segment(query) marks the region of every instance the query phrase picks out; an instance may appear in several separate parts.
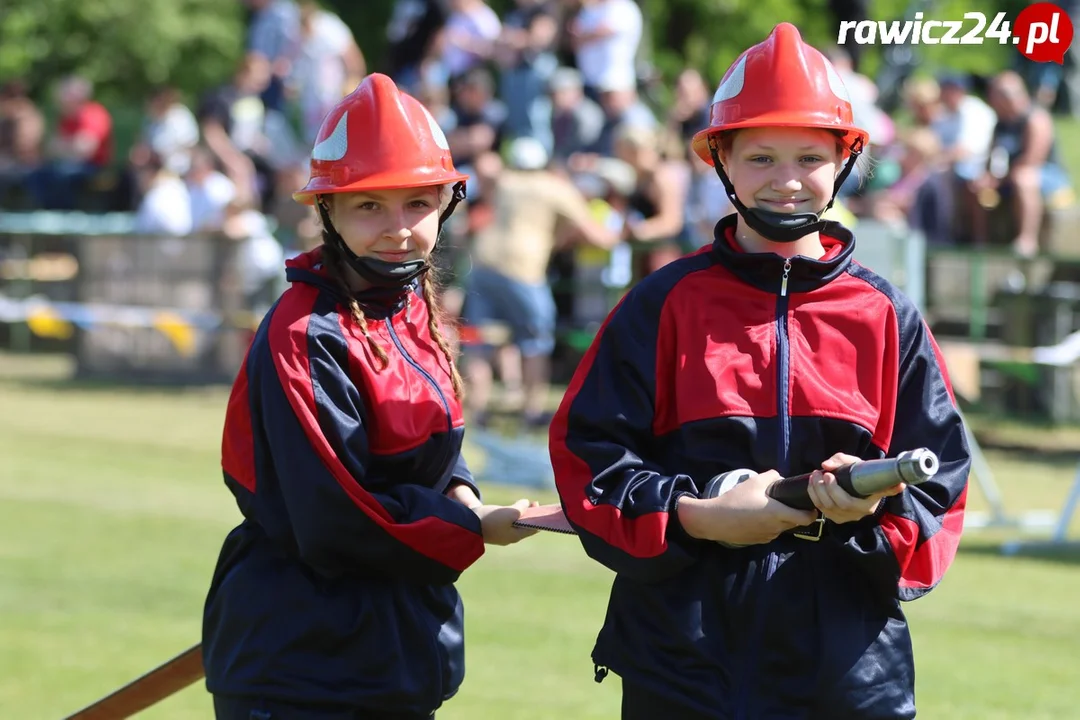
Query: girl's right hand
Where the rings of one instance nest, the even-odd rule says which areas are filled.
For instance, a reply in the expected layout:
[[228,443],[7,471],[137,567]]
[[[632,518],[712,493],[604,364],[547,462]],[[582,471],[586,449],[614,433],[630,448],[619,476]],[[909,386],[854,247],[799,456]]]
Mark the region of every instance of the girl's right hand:
[[678,506],[679,520],[688,534],[697,538],[738,546],[769,543],[785,531],[812,523],[817,517],[817,512],[794,509],[766,495],[767,488],[782,477],[777,471],[771,470],[751,477],[717,498],[703,499],[687,497],[680,500]]
[[521,499],[509,506],[487,505],[482,505],[472,508],[474,513],[480,518],[483,537],[486,544],[506,546],[512,544],[537,533],[537,529],[520,528],[513,526],[513,522],[517,520],[525,509],[538,506],[539,502],[526,499]]

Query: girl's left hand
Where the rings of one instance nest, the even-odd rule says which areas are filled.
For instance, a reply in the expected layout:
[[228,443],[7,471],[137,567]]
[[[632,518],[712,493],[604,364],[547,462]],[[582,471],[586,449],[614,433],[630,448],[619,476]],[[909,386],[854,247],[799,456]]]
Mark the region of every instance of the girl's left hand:
[[490,505],[482,505],[473,509],[481,521],[483,537],[485,544],[505,546],[516,543],[539,532],[537,529],[516,527],[512,524],[519,519],[523,511],[539,505],[538,501],[531,501],[527,499],[521,499],[511,505],[506,506]]
[[859,462],[859,458],[842,453],[837,453],[822,463],[822,470],[813,470],[808,485],[808,493],[814,504],[826,519],[838,524],[854,522],[874,513],[883,498],[896,495],[903,491],[906,486],[903,482],[865,499],[851,496],[839,485],[833,472],[843,466]]

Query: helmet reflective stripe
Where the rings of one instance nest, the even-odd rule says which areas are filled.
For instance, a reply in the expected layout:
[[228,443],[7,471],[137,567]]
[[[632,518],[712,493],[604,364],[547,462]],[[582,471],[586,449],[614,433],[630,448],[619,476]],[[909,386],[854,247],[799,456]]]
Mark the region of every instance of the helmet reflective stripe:
[[450,150],[448,141],[443,131],[433,116],[427,108],[422,106],[424,112],[427,118],[432,136],[435,143],[439,148],[448,151]]
[[837,72],[832,62],[825,58],[824,61],[830,88],[837,97],[847,103],[851,104],[851,99],[845,84]]
[[348,151],[348,142],[347,129],[349,112],[345,111],[339,120],[330,136],[315,145],[312,152],[312,159],[323,161],[337,161],[343,159]]
[[745,80],[745,70],[746,56],[745,54],[740,57],[716,90],[712,102],[715,103],[731,99],[737,96],[742,92]]

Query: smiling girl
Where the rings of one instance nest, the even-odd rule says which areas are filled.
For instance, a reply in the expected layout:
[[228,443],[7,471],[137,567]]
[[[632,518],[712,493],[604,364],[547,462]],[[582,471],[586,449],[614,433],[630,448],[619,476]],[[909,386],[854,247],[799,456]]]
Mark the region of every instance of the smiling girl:
[[[736,212],[718,221],[712,245],[663,267],[635,286],[612,312],[579,367],[551,427],[550,446],[558,492],[587,554],[616,572],[606,618],[593,652],[598,682],[611,670],[623,677],[623,719],[897,720],[915,718],[914,667],[910,634],[900,602],[919,598],[937,585],[955,557],[963,521],[970,457],[940,352],[916,307],[898,289],[852,260],[856,238],[841,225],[821,219],[867,143],[867,133],[853,124],[851,104],[839,75],[822,54],[803,42],[794,26],[784,23],[738,58],[715,91],[709,126],[693,138],[693,150],[719,174]],[[922,446],[937,453],[941,469],[932,481],[908,488],[901,484],[866,499],[849,496],[832,473],[844,464],[888,457]],[[765,494],[771,481],[810,472],[809,491],[817,511],[795,511]],[[759,473],[715,499],[699,497],[711,477],[744,467]]]
[[511,527],[529,501],[503,507],[483,504],[462,454],[461,381],[442,331],[429,262],[442,226],[464,193],[465,177],[454,170],[446,139],[428,111],[384,75],[371,74],[327,116],[312,152],[311,180],[294,198],[319,209],[325,244],[286,263],[290,286],[263,320],[233,387],[226,416],[222,452],[223,476],[245,519],[226,538],[205,605],[203,644],[207,684],[220,720],[425,719],[457,691],[464,677],[463,608],[453,582],[484,553],[485,544],[509,545],[535,532]]

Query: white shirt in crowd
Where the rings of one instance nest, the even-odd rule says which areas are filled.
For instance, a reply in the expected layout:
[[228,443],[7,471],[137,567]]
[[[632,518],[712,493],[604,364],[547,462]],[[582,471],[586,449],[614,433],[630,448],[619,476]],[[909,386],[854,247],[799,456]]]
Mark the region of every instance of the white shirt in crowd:
[[445,28],[445,42],[442,59],[445,71],[452,77],[465,72],[480,64],[486,58],[464,48],[469,42],[477,42],[484,44],[493,43],[501,34],[501,22],[494,10],[485,3],[481,3],[464,12],[458,11],[453,12],[448,19]]
[[187,235],[192,231],[192,218],[190,198],[187,187],[181,178],[170,173],[161,173],[153,182],[144,196],[138,208],[134,224],[135,232],[141,234],[180,237]]
[[190,150],[198,143],[200,136],[198,124],[194,115],[189,108],[179,102],[170,106],[161,119],[150,121],[145,128],[145,139],[151,149],[161,157],[166,168],[177,175],[185,175],[190,165]]
[[577,30],[584,35],[603,29],[614,31],[609,35],[580,46],[576,53],[576,63],[586,86],[601,88],[634,87],[636,75],[636,54],[641,40],[643,20],[641,10],[633,0],[600,0],[594,4],[584,7],[576,18]]
[[223,226],[227,206],[236,198],[237,192],[235,185],[228,177],[217,171],[212,171],[200,182],[188,182],[187,186],[190,196],[190,207],[192,219],[192,232],[220,230]]
[[313,18],[311,33],[303,39],[299,54],[293,66],[291,81],[298,91],[306,144],[313,145],[324,118],[343,96],[347,79],[344,56],[355,41],[350,28],[335,14],[319,10]]
[[953,113],[946,110],[944,114],[932,124],[932,128],[939,138],[944,149],[949,150],[959,145],[969,152],[968,157],[956,163],[955,172],[964,179],[973,179],[981,175],[986,166],[994,129],[997,121],[997,116],[993,109],[978,97],[967,95],[961,102],[957,112]]
[[280,279],[284,271],[285,257],[283,247],[271,232],[267,217],[257,210],[250,209],[239,212],[228,219],[225,231],[233,237],[241,240],[238,250],[237,265],[240,272],[241,287],[243,292],[250,295],[256,292],[266,283],[276,278]]

